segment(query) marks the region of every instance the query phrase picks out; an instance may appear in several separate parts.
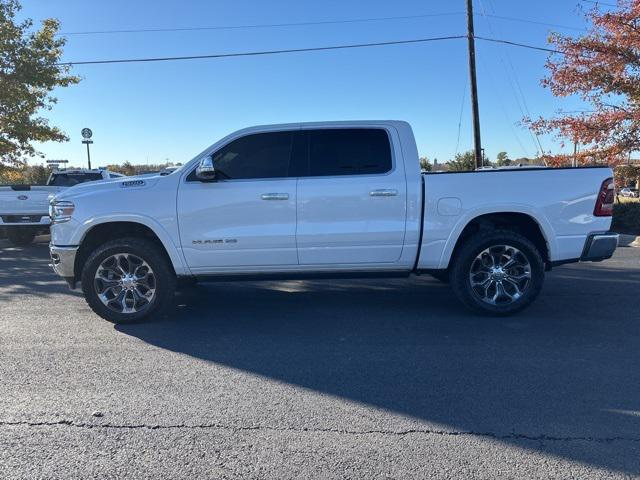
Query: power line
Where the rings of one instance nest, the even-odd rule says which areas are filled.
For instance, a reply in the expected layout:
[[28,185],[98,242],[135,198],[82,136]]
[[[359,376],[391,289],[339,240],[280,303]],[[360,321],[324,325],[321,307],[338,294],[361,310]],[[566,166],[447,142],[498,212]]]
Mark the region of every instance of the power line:
[[559,54],[564,54],[561,51],[549,48],[536,46],[522,43],[505,40],[485,37],[475,36],[475,38],[481,40],[489,42],[498,43],[530,49],[535,50]]
[[[508,52],[505,49],[504,56],[500,55],[500,60],[515,99],[519,109],[523,117],[531,117],[527,102],[519,80],[518,75]],[[538,134],[532,129],[528,129],[534,144],[534,148],[542,155],[544,150],[543,149]],[[493,36],[497,36],[485,10],[482,0],[479,0],[482,13],[485,17],[486,21]],[[525,152],[525,155],[528,155],[512,126],[512,129],[516,138]],[[507,69],[504,59],[505,58],[511,70]],[[493,7],[492,1],[488,0],[489,4]]]
[[618,5],[616,4],[608,3],[595,0],[579,0],[585,3],[587,3],[605,6],[614,7],[618,7]]
[[[514,127],[514,122],[512,121],[506,108],[501,95],[495,95],[498,104],[504,116],[515,139],[519,146],[526,156],[528,156],[528,152],[517,133]],[[482,66],[490,78],[491,82],[488,83],[494,90],[497,83],[493,74],[487,66],[486,62],[483,57],[480,57],[480,62]]]
[[392,41],[367,43],[305,48],[272,50],[264,51],[242,52],[222,54],[196,55],[165,57],[154,57],[104,60],[74,61],[57,63],[56,65],[65,66],[99,64],[133,63],[152,62],[222,58],[255,56],[294,53],[322,51],[382,46],[406,44],[411,44],[450,40],[467,38],[466,34],[454,36],[435,37],[416,39]]
[[[462,15],[465,12],[443,12],[436,13],[400,16],[377,17],[353,19],[301,22],[262,24],[225,25],[213,26],[189,27],[143,28],[103,30],[60,32],[58,36],[73,36],[96,35],[147,33],[183,32],[250,29],[279,28],[289,27],[360,23],[401,20],[428,18]],[[571,26],[515,17],[485,14],[485,16],[501,20],[533,24],[565,29],[580,31],[584,31],[585,29]]]
[[462,122],[462,118],[465,104],[467,88],[468,88],[468,79],[465,83],[462,98],[458,124],[457,137],[455,152],[454,157],[458,154],[459,150],[461,132]]
[[305,22],[279,23],[267,24],[254,24],[223,26],[186,27],[166,28],[149,28],[106,30],[82,31],[62,32],[58,34],[61,36],[84,35],[111,34],[135,33],[183,32],[188,31],[226,30],[245,29],[253,29],[320,25],[341,24],[373,22],[412,19],[461,15],[465,12],[444,12],[437,13],[401,16],[378,17],[355,19],[334,20]]
[[560,24],[543,22],[541,21],[527,19],[514,17],[496,15],[492,14],[483,14],[483,16],[492,18],[494,19],[511,21],[545,26],[565,29],[579,31],[587,31],[583,28],[576,27]]
[[[102,64],[134,63],[191,60],[257,56],[293,53],[298,53],[335,50],[384,46],[408,44],[414,44],[441,41],[460,39],[467,39],[468,35],[454,35],[449,36],[391,41],[316,47],[245,52],[241,52],[222,54],[194,55],[165,57],[151,57],[101,60],[76,61],[62,62],[57,63],[54,65],[63,66]],[[525,48],[540,51],[561,54],[564,52],[552,49],[504,40],[478,36],[474,36],[475,39]]]
[[[515,122],[513,122],[509,113],[503,102],[501,95],[497,95],[497,101],[510,128],[514,137],[525,155],[528,156],[528,152],[524,146],[515,130],[514,126]],[[498,51],[501,66],[505,73],[505,77],[507,80],[517,105],[521,112],[523,118],[525,115],[512,80],[512,79],[507,68],[501,51]],[[497,84],[492,71],[488,68],[484,58],[481,58],[481,63],[490,79],[489,85],[494,91]],[[479,0],[482,14],[487,24],[492,35],[496,35],[492,25],[486,15],[486,11],[482,0]],[[507,57],[508,59],[508,53],[504,52]]]

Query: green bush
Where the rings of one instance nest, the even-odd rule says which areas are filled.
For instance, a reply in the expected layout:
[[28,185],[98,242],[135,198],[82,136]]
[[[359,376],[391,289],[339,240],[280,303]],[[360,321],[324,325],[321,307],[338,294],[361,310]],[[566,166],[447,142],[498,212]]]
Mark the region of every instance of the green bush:
[[616,232],[634,235],[640,235],[640,202],[636,202],[632,203],[622,203],[614,205],[613,216],[613,220],[611,229]]

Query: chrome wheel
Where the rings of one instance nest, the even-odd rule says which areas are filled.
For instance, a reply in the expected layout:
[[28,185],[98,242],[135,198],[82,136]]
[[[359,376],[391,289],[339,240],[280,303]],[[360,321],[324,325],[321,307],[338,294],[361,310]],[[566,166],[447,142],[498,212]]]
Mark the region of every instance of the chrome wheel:
[[493,305],[507,305],[515,302],[521,298],[531,283],[531,265],[526,256],[518,249],[510,245],[496,245],[488,248],[479,253],[471,264],[469,279],[473,293],[484,302]]
[[96,271],[94,279],[94,287],[98,297],[104,305],[114,312],[127,314],[139,312],[149,307],[156,294],[156,277],[150,266],[141,258],[135,255],[127,253],[119,253],[107,257],[100,265]]

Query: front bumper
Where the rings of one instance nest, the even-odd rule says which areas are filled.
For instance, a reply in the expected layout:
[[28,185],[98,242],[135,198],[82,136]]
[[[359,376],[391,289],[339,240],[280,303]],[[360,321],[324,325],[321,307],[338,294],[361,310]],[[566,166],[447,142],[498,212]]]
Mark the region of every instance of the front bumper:
[[591,233],[587,239],[580,260],[583,261],[601,261],[612,257],[613,254],[618,245],[619,234],[610,232]]
[[28,231],[37,234],[48,232],[50,227],[50,220],[48,214],[29,214],[25,215],[3,214],[0,217],[0,237],[7,235],[7,232],[16,231]]
[[0,215],[0,226],[35,226],[50,227],[50,218],[48,213],[43,213],[41,214],[4,214]]
[[72,289],[75,288],[76,279],[75,278],[75,259],[79,247],[75,246],[57,246],[49,244],[51,264],[54,271],[60,276],[64,278]]

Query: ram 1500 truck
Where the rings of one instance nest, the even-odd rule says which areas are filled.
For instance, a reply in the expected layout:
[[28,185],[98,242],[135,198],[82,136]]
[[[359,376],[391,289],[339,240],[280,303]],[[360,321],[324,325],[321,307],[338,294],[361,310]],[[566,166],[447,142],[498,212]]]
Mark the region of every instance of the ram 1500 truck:
[[48,213],[50,197],[66,188],[82,183],[112,178],[124,177],[123,175],[103,170],[70,169],[68,170],[57,170],[51,173],[45,185],[20,185],[0,186],[0,239],[5,235],[13,245],[22,246],[30,244],[37,234],[48,233],[50,225],[50,218]]
[[483,170],[464,173],[421,174],[415,140],[409,124],[399,121],[358,121],[261,126],[238,131],[213,144],[173,175],[113,180],[90,186],[81,185],[56,195],[49,208],[52,221],[50,253],[54,270],[74,288],[79,281],[89,306],[101,317],[114,322],[131,322],[161,311],[171,304],[176,286],[193,284],[193,280],[235,280],[400,276],[428,273],[448,283],[464,305],[486,315],[506,315],[521,310],[535,299],[542,288],[545,271],[562,263],[609,259],[617,246],[617,235],[609,232],[613,200],[612,170],[605,168]]

